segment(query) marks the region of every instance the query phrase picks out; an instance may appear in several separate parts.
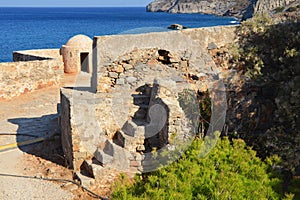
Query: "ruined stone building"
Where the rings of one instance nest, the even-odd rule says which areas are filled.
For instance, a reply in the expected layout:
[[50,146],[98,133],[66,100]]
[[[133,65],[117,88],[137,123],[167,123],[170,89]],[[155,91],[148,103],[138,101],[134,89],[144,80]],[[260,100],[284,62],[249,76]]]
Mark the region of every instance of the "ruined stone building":
[[[222,104],[224,99],[222,85],[219,80],[218,71],[207,50],[211,48],[216,48],[234,40],[236,27],[212,27],[177,31],[131,35],[100,36],[93,39],[83,35],[74,36],[60,49],[19,51],[14,53],[14,62],[8,63],[0,63],[1,74],[0,79],[0,98],[6,99],[47,86],[59,83],[64,72],[76,76],[75,86],[61,89],[61,100],[59,114],[62,147],[68,164],[81,179],[87,178],[88,182],[99,179],[110,170],[131,174],[152,171],[179,158],[182,152],[188,147],[198,130],[198,103],[197,94],[208,90],[213,103],[213,110],[212,119],[218,119],[208,130],[212,133],[220,129],[223,122],[224,114]],[[15,85],[9,89],[8,85]]]
[[[213,61],[206,50],[210,43],[218,45],[224,41],[218,42],[220,38],[208,36],[201,38],[204,34],[200,32],[188,31],[184,33],[178,32],[153,33],[134,35],[123,35],[95,37],[93,43],[92,70],[87,73],[82,68],[78,75],[78,81],[75,87],[61,89],[61,117],[62,139],[63,148],[69,164],[77,172],[93,178],[101,177],[104,169],[113,169],[131,174],[152,171],[177,159],[189,145],[198,131],[198,105],[197,94],[218,86],[217,72]],[[220,106],[215,105],[218,111],[215,117],[225,116]],[[232,35],[222,33],[223,37],[232,37]],[[211,91],[212,98],[217,92]],[[81,82],[85,76],[88,81]],[[212,132],[218,128],[212,128]]]

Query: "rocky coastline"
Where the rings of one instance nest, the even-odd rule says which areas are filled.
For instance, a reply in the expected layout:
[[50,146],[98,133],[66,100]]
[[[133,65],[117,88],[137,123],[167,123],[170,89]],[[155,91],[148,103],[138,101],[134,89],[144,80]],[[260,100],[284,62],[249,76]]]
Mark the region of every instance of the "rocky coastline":
[[272,13],[278,12],[278,10],[283,10],[288,7],[300,3],[296,0],[233,0],[229,1],[217,0],[156,0],[146,6],[147,12],[157,12],[180,13],[195,13],[212,14],[220,16],[231,16],[243,20],[253,17],[254,14],[263,12]]

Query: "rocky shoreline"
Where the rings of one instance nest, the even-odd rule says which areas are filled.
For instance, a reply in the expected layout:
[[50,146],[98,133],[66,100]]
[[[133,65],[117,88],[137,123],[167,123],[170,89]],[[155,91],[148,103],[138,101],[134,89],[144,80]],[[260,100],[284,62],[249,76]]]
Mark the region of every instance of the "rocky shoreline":
[[297,0],[234,0],[230,1],[216,0],[156,0],[146,6],[147,12],[158,12],[181,13],[195,13],[212,14],[220,16],[232,16],[237,18],[243,20],[253,17],[254,14],[264,12],[270,13],[274,13],[281,9],[283,10],[288,7],[295,4],[299,5],[299,1],[298,3]]

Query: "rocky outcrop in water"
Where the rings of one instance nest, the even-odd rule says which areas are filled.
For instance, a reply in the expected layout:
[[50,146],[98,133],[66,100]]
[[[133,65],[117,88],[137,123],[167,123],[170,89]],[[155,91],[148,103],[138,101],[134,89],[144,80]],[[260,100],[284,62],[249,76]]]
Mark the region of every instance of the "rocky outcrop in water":
[[287,6],[293,4],[299,0],[232,0],[228,1],[220,0],[157,0],[147,5],[147,12],[158,12],[181,13],[196,13],[213,14],[223,16],[233,16],[238,18],[243,19],[251,18],[255,12],[271,12],[277,10],[275,9],[283,8],[283,9]]

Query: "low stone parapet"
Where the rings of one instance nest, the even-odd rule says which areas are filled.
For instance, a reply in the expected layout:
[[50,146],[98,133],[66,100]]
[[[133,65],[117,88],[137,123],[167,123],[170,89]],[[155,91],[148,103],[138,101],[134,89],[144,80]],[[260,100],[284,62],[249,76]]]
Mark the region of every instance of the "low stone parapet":
[[61,76],[63,75],[63,63],[61,57],[59,54],[59,49],[53,49],[49,50],[38,50],[14,52],[14,59],[20,62],[14,62],[0,63],[0,99],[10,99],[29,92],[45,87],[58,84],[60,83]]

